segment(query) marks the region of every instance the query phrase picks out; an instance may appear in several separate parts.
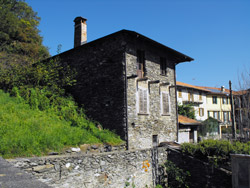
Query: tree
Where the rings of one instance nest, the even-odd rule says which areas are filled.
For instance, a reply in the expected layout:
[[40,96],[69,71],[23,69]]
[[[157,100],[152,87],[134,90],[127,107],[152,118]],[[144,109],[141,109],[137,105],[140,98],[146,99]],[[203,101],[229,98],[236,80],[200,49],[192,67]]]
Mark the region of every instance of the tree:
[[48,57],[49,55],[48,49],[42,45],[42,38],[39,34],[38,26],[40,21],[40,19],[37,15],[27,3],[21,0],[0,0],[0,62],[18,62],[16,63],[31,61],[37,61],[44,58]]
[[235,111],[236,125],[237,123],[238,128],[240,131],[241,136],[243,136],[243,134],[245,131],[249,132],[250,128],[250,69],[245,67],[244,72],[242,72],[238,77],[238,91],[234,93]]
[[178,114],[188,117],[192,119],[195,119],[195,112],[193,106],[190,104],[184,104],[182,105],[178,105]]

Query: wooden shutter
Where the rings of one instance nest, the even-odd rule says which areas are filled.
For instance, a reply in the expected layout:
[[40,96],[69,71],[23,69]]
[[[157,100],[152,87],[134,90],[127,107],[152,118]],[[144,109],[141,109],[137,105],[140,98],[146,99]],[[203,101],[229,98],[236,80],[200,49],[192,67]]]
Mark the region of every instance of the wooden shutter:
[[147,109],[147,90],[145,89],[146,90],[139,89],[139,113],[141,113],[146,114],[148,110]]
[[190,92],[188,92],[188,101],[190,101],[191,97],[190,96]]
[[182,96],[182,91],[180,90],[178,90],[178,95],[180,99]]
[[143,113],[145,113],[146,115],[147,111],[147,90],[143,90]]
[[167,93],[162,93],[162,112],[164,115],[169,114],[170,110],[169,99],[169,94]]

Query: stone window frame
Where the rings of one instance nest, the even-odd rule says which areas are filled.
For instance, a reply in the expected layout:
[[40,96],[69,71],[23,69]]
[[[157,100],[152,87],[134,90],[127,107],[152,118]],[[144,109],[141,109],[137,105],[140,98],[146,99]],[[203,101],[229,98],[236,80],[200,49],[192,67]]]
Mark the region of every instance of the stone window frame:
[[[140,115],[149,115],[149,90],[147,86],[147,88],[139,85],[137,86],[136,97],[136,104],[137,114]],[[145,92],[145,90],[147,95],[146,98],[146,110],[143,109],[142,111],[140,108],[140,91],[141,91]],[[144,92],[143,94],[145,94]],[[143,97],[144,99],[144,96]]]
[[[171,112],[171,104],[170,97],[170,93],[171,92],[167,91],[164,90],[160,92],[160,105],[161,109],[160,107],[161,111],[161,116],[170,116]],[[163,104],[164,106],[163,99],[163,94],[166,94],[167,95],[168,105],[168,112],[164,112],[164,109]]]

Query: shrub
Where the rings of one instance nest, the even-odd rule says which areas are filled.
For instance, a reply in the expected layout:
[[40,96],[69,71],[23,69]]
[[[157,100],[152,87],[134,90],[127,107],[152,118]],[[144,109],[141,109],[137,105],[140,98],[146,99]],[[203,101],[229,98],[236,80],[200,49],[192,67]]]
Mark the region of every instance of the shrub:
[[167,182],[168,180],[167,187],[170,188],[188,188],[189,186],[187,182],[187,180],[190,175],[190,174],[187,170],[186,172],[182,169],[178,168],[174,163],[170,161],[166,161],[164,164],[164,167],[167,174]]

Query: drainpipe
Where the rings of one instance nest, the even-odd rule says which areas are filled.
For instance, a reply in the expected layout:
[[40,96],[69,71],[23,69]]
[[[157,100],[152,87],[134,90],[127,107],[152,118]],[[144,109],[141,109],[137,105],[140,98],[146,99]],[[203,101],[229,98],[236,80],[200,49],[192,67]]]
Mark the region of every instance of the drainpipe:
[[178,135],[179,131],[179,127],[178,118],[178,109],[177,96],[177,92],[176,77],[176,66],[174,66],[174,80],[175,84],[174,82],[175,86],[175,97],[176,111],[176,120],[177,134],[177,143],[179,140],[179,135],[178,137],[179,133]]

